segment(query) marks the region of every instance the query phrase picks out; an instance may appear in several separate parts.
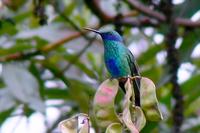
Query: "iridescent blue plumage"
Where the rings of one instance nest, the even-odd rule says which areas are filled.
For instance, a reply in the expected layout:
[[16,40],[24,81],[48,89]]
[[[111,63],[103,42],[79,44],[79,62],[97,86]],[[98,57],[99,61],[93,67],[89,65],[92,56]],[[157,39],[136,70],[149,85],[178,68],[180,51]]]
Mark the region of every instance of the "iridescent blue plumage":
[[109,72],[113,78],[117,78],[131,76],[139,75],[138,71],[137,70],[135,60],[131,52],[127,49],[123,43],[123,40],[121,36],[115,31],[110,31],[112,32],[103,32],[100,34],[103,40],[104,44],[104,58],[106,66]]
[[[100,34],[104,43],[104,58],[106,66],[108,70],[112,77],[113,78],[119,78],[131,76],[139,76],[138,68],[137,67],[134,57],[131,52],[127,49],[123,43],[123,39],[116,31],[102,32],[97,31],[92,29],[86,28],[86,29],[94,32]],[[139,91],[140,81],[138,80],[133,80],[134,89],[135,97],[135,105],[140,106],[140,95]],[[119,84],[121,88],[125,91],[124,86],[124,82],[121,82],[120,80]]]

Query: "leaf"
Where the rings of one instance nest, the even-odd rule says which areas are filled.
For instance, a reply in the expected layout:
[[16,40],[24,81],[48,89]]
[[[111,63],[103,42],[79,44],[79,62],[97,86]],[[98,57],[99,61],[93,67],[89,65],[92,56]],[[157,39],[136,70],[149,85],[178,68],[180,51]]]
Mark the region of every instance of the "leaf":
[[199,96],[200,91],[199,82],[200,78],[200,74],[196,74],[194,75],[189,79],[183,83],[182,82],[181,88],[183,92],[185,95],[185,101],[184,105],[187,109],[189,105],[190,106],[191,103],[196,100]]
[[[133,95],[132,86],[131,81],[130,83],[130,79],[128,79],[125,85],[126,92],[124,101],[124,105],[122,115],[122,119],[127,128],[133,133],[139,133],[139,129],[140,125],[138,125],[138,126],[137,128],[134,122],[133,124],[132,118],[131,116],[135,117],[139,117],[138,116],[132,115],[130,111],[130,107],[132,106],[132,102],[135,102],[133,101],[131,102],[130,100]],[[134,119],[136,120],[136,118],[133,118]],[[139,124],[141,123],[137,123]]]
[[119,123],[113,123],[111,124],[107,127],[107,128],[105,133],[122,133],[122,125]]
[[143,52],[139,58],[137,60],[138,64],[145,64],[150,61],[152,61],[150,59],[154,58],[158,52],[159,52],[163,49],[163,45],[154,45],[147,50],[148,51]]
[[12,46],[8,48],[4,48],[0,49],[0,55],[4,55],[20,52],[33,50],[31,49],[36,48],[38,49],[45,45],[46,43],[47,45],[47,41],[44,41],[46,40],[39,38],[41,37],[34,36],[30,38],[17,38]]
[[21,102],[29,105],[32,109],[42,112],[44,112],[45,108],[45,106],[39,95],[39,88],[37,80],[31,74],[27,69],[22,67],[18,64],[14,64],[10,63],[11,64],[4,64],[3,67],[2,75],[3,79],[7,86],[7,88],[10,93],[13,97]]
[[89,123],[89,119],[87,118],[86,117],[83,121],[83,125],[84,124],[82,128],[80,129],[79,133],[89,133],[90,127]]
[[45,89],[44,91],[45,97],[47,97],[49,99],[65,99],[69,100],[70,96],[69,95],[69,89],[65,89],[55,88],[51,88],[49,89]]
[[143,129],[146,124],[146,119],[144,114],[141,108],[137,106],[132,106],[131,110],[132,120],[137,129],[140,131]]
[[90,133],[88,132],[89,128],[89,118],[87,114],[79,113],[81,114],[78,114],[74,116],[71,117],[71,118],[64,120],[59,123],[59,127],[62,133],[78,133],[79,124],[78,120],[80,116],[84,117],[84,121],[83,125],[84,124],[82,128],[81,126],[79,133]]
[[0,125],[2,125],[2,124],[12,113],[15,109],[14,107],[12,108],[11,108],[7,110],[0,113]]
[[17,26],[15,26],[12,24],[8,22],[5,21],[1,22],[0,31],[0,36],[5,35],[6,32],[6,35],[15,35],[18,31],[16,27]]
[[156,89],[154,84],[150,79],[143,77],[142,77],[140,81],[141,85],[140,90],[141,103],[141,107],[144,111],[146,118],[150,121],[158,121],[163,119],[162,113],[160,111],[157,98],[156,95]]
[[70,100],[71,100],[77,103],[81,110],[81,112],[85,113],[89,112],[90,107],[88,106],[90,106],[90,102],[92,97],[90,97],[94,95],[94,92],[96,90],[89,85],[85,83],[78,80],[72,79],[69,80],[70,84],[70,88],[69,88],[70,90],[68,91],[69,93],[65,95],[69,95]]
[[199,30],[195,30],[195,31],[189,34],[188,33],[186,37],[185,35],[182,43],[179,49],[181,61],[183,62],[187,62],[189,60],[194,48],[195,48],[195,46],[199,43],[199,39],[198,35],[200,31]]
[[[200,1],[196,0],[187,0],[182,3],[182,4],[175,6],[175,12],[173,13],[177,13],[177,16],[181,17],[188,18],[192,17],[199,9]],[[183,12],[184,14],[183,15],[179,13],[182,13],[183,10],[185,12]],[[183,16],[180,16],[181,15]]]
[[[74,63],[72,64],[74,65],[86,74],[91,78],[96,79],[97,77],[93,71],[94,70],[89,69],[86,65],[79,60],[80,59],[75,57],[77,56],[73,55],[66,55],[68,56],[64,56],[65,60],[66,60],[70,63]],[[73,61],[76,60],[75,62]]]
[[[148,67],[149,68],[147,68],[140,73],[143,75],[144,75],[149,78],[153,80],[154,81],[158,81],[162,79],[160,78],[167,78],[167,75],[163,76],[162,76],[164,72],[162,71],[163,67],[162,69],[163,66],[157,64],[156,60],[155,62],[152,62],[150,63],[154,65],[150,65],[149,63]],[[153,73],[155,74],[152,74]]]
[[95,54],[91,52],[88,52],[87,55],[87,60],[91,66],[93,71],[94,71],[96,72],[98,76],[98,80],[101,81],[102,81],[106,78],[103,77],[107,76],[105,74],[105,70],[104,72],[105,68],[105,64],[103,60],[104,60],[102,56],[98,54]]
[[59,123],[59,127],[62,133],[77,133],[78,131],[78,118],[77,117],[73,117],[62,121]]
[[185,116],[188,116],[192,114],[192,113],[196,113],[199,109],[199,108],[200,107],[195,105],[200,105],[200,97],[197,97],[199,98],[195,98],[197,99],[195,100],[188,105],[186,109],[185,107]]
[[183,124],[181,128],[182,132],[184,132],[187,133],[185,132],[190,133],[198,133],[200,130],[200,117],[198,116],[196,117],[194,117],[186,119]]
[[0,90],[0,113],[8,110],[12,108],[16,105],[16,102],[13,96],[12,96],[7,88],[3,88],[5,89]]
[[34,62],[31,62],[29,66],[29,72],[31,72],[36,79],[37,79],[39,87],[39,93],[41,98],[44,99],[45,98],[44,96],[45,84],[44,86],[45,82],[44,84],[45,80],[44,82],[43,79],[42,80],[40,72],[38,68]]
[[116,114],[114,104],[115,98],[117,94],[119,85],[118,84],[118,80],[116,79],[108,79],[102,83],[98,89],[95,95],[94,100],[94,111],[97,122],[100,127],[106,127],[112,123],[115,122],[119,122],[119,120]]
[[181,87],[183,91],[184,94],[186,94],[190,93],[190,90],[195,87],[197,86],[198,87],[199,86],[200,74],[195,74],[197,75],[192,75],[192,77],[183,83],[182,83]]
[[71,1],[66,7],[64,11],[65,15],[69,15],[70,17],[71,13],[72,15],[75,10],[76,4],[74,1]]

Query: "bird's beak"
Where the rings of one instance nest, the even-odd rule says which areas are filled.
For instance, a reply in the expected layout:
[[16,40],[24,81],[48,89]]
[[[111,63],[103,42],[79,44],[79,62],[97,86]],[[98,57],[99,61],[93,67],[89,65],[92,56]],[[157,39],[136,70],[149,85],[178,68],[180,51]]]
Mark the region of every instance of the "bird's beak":
[[94,32],[98,34],[101,34],[101,32],[94,29],[88,28],[83,28],[83,29]]

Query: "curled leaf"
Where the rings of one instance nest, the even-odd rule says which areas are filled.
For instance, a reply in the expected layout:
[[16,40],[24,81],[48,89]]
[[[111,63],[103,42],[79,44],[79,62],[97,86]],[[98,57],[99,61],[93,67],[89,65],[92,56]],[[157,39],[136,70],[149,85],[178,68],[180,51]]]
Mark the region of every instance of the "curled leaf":
[[77,133],[78,131],[78,121],[77,117],[73,117],[62,121],[59,123],[59,127],[62,133]]
[[89,133],[90,128],[89,124],[89,120],[90,119],[86,118],[83,120],[83,124],[84,124],[82,128],[80,129],[79,133]]
[[134,124],[139,131],[141,131],[141,129],[143,129],[146,123],[146,119],[144,114],[141,108],[137,106],[132,106],[131,110],[132,108],[131,112],[132,118],[132,120]]
[[106,133],[122,133],[122,125],[119,123],[113,123],[109,125],[106,130]]
[[130,99],[133,93],[132,85],[131,84],[130,79],[128,79],[125,85],[126,92],[124,102],[124,109],[122,115],[122,119],[125,124],[127,127],[131,132],[132,133],[139,133],[138,129],[136,127],[131,118],[131,114],[130,109],[131,103]]
[[142,109],[143,109],[147,119],[151,121],[158,121],[163,119],[163,117],[161,111],[159,109],[158,101],[156,95],[156,88],[154,84],[150,79],[143,77],[142,77],[140,81],[141,84],[140,89],[141,105]]
[[117,94],[118,90],[118,80],[114,79],[109,79],[105,81],[104,81],[100,86],[97,91],[94,98],[94,110],[95,116],[99,126],[102,127],[106,127],[112,123],[115,122],[119,122],[119,120],[115,111],[114,104],[115,98]]
[[80,129],[79,133],[88,133],[89,129],[89,118],[87,114],[81,114],[83,113],[76,115],[71,117],[71,118],[64,120],[59,123],[59,127],[62,133],[78,133],[78,118],[79,116],[83,116],[84,118],[84,124],[82,128]]

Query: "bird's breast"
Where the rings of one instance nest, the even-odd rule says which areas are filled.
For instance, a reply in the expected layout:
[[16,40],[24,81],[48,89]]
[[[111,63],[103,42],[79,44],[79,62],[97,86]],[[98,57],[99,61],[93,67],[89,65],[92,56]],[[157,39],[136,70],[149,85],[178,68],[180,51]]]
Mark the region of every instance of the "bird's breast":
[[104,58],[106,66],[109,72],[113,78],[117,78],[126,76],[131,75],[130,69],[127,58],[127,51],[123,44],[113,41],[106,41],[108,42],[104,42]]
[[110,59],[106,59],[105,62],[106,66],[108,70],[112,76],[113,77],[119,77],[120,75],[120,69],[119,64],[118,64],[116,59],[112,58],[108,58]]
[[117,78],[126,76],[130,75],[130,70],[126,57],[122,54],[118,52],[114,52],[110,53],[104,54],[105,62],[107,68],[109,72],[113,78]]

